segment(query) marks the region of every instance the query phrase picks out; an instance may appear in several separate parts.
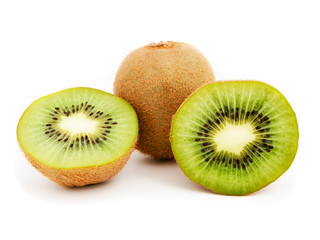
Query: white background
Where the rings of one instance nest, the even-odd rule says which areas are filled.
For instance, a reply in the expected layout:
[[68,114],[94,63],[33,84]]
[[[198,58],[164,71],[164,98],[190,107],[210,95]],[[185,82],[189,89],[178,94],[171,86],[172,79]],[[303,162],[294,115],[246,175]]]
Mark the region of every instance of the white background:
[[[1,139],[1,154],[0,239],[210,239],[319,239],[320,203],[319,191],[320,155],[319,106],[320,101],[319,84],[320,48],[319,26],[320,20],[318,1],[257,1],[165,1],[66,1],[19,1],[9,0],[0,2],[0,21]],[[124,169],[113,179],[105,183],[87,187],[70,189],[59,186],[41,175],[26,161],[17,144],[15,131],[20,116],[30,103],[40,97],[69,87],[86,86],[112,92],[116,72],[123,58],[135,48],[162,40],[187,42],[198,48],[209,59],[218,80],[243,79],[255,79],[263,81],[279,89],[286,97],[297,114],[300,132],[299,149],[294,162],[290,169],[275,182],[257,193],[243,197],[231,197],[214,194],[193,183],[184,176],[174,161],[158,162],[135,151]]]

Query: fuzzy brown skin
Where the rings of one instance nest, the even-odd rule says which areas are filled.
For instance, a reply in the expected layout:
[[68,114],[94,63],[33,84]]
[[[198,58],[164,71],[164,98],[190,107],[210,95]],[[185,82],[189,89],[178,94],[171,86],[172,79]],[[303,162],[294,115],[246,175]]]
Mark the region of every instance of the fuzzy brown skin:
[[78,187],[103,182],[115,176],[124,167],[128,160],[131,154],[134,150],[133,146],[127,153],[120,158],[108,164],[94,167],[75,168],[67,169],[59,169],[50,167],[45,165],[34,159],[29,155],[25,151],[24,153],[29,162],[40,172],[47,177],[60,185],[70,187]]
[[171,123],[171,118],[184,100],[193,92],[202,85],[215,81],[215,77],[212,69],[206,58],[195,48],[189,44],[177,42],[162,42],[158,43],[153,43],[135,50],[128,55],[123,61],[117,73],[114,85],[114,94],[124,99],[131,104],[137,114],[139,122],[139,139],[137,145],[137,149],[144,153],[149,154],[158,159],[168,159],[173,158],[173,155],[169,139]]

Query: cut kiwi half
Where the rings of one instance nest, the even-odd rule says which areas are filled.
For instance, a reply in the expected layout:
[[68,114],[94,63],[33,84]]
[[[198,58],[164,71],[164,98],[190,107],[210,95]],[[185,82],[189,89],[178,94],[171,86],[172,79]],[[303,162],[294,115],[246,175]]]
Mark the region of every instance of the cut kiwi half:
[[17,131],[18,142],[26,157],[36,169],[49,178],[61,185],[68,186],[80,186],[102,182],[109,179],[117,174],[124,166],[133,150],[137,139],[138,131],[138,123],[136,114],[133,108],[124,100],[111,94],[96,89],[79,87],[63,90],[41,98],[32,103],[23,114],[18,124]]
[[171,130],[171,143],[175,158],[185,175],[195,182],[215,192],[227,195],[246,195],[261,189],[279,178],[291,165],[297,152],[298,142],[298,126],[295,114],[289,103],[279,91],[264,83],[257,81],[226,81],[204,85],[193,94],[181,105],[173,119]]

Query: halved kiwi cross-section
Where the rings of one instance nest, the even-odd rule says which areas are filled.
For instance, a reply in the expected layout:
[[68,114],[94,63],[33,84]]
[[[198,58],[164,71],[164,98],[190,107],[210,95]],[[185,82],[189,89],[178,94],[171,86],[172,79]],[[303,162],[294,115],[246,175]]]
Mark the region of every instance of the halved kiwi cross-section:
[[32,103],[24,113],[19,122],[17,129],[17,134],[19,143],[27,158],[35,168],[48,177],[59,184],[67,186],[80,186],[102,182],[116,175],[125,165],[131,153],[134,149],[138,133],[138,123],[136,114],[133,108],[125,101],[111,94],[96,89],[88,88],[73,88],[57,92],[39,99]]
[[298,126],[295,114],[285,97],[276,89],[264,83],[256,81],[226,81],[209,84],[202,87],[193,94],[181,105],[174,118],[171,130],[171,142],[174,155],[177,162],[185,174],[193,181],[215,192],[228,195],[245,195],[259,190],[277,179],[289,168],[294,159],[298,145]]

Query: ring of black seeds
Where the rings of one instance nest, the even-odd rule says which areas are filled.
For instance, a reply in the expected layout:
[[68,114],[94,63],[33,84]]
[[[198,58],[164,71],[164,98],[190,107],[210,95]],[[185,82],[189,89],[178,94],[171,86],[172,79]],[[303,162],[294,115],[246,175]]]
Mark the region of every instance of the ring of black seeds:
[[[71,148],[84,146],[84,144],[103,144],[108,139],[108,135],[113,126],[118,124],[118,122],[114,121],[111,115],[103,112],[94,110],[95,106],[91,105],[87,102],[77,105],[72,105],[70,110],[68,106],[62,107],[54,107],[48,114],[51,120],[49,123],[44,124],[45,128],[44,129],[44,133],[48,138],[55,139],[59,142],[67,143],[68,141],[68,146]],[[96,136],[94,138],[85,134],[80,134],[80,136],[74,139],[72,139],[71,135],[67,133],[63,133],[63,135],[55,129],[57,124],[61,118],[61,116],[69,117],[79,112],[80,111],[83,113],[90,119],[101,119],[101,122],[97,129],[103,129],[107,128],[109,130],[103,130]]]
[[[215,115],[205,121],[199,129],[197,133],[198,137],[194,138],[195,142],[199,143],[200,150],[203,160],[211,166],[215,162],[217,165],[220,161],[224,164],[224,168],[230,166],[234,168],[245,170],[254,162],[253,159],[255,155],[260,157],[263,152],[269,153],[275,148],[272,144],[272,140],[268,140],[273,136],[269,132],[271,128],[268,127],[271,123],[270,117],[259,112],[260,109],[245,112],[245,110],[239,110],[239,107],[233,108],[224,107],[215,112]],[[217,153],[217,150],[215,145],[211,143],[212,139],[209,139],[209,131],[212,134],[216,133],[218,126],[226,121],[239,120],[244,119],[251,122],[255,129],[255,133],[264,133],[257,139],[248,145],[248,149],[244,149],[238,157],[233,154],[225,153],[221,155]]]

